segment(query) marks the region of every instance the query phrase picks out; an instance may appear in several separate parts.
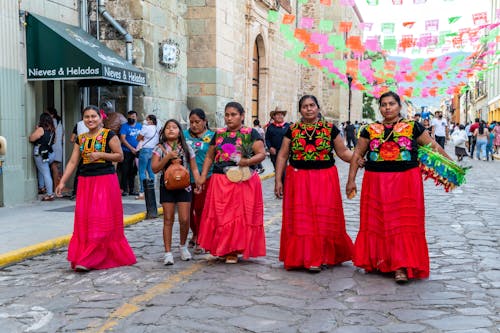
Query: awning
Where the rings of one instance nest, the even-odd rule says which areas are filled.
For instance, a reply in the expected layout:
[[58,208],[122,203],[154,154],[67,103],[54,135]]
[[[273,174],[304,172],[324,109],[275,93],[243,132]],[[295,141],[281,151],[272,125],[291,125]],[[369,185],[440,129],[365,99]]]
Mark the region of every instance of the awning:
[[80,28],[33,14],[29,13],[26,20],[27,64],[27,74],[28,80],[79,80],[84,86],[91,82],[95,85],[121,84],[126,85],[146,85],[146,76],[145,72],[137,68],[98,41],[98,40]]

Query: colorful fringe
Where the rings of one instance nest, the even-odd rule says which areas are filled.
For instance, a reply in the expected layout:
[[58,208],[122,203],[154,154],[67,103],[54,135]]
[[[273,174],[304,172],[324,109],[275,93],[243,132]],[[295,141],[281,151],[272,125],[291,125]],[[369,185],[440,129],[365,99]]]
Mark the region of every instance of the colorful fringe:
[[465,183],[465,175],[468,168],[462,167],[437,152],[433,151],[429,144],[424,146],[420,146],[418,150],[418,157],[419,159],[421,172],[425,176],[424,180],[430,178],[434,180],[436,186],[443,185],[446,192],[448,192],[456,187]]

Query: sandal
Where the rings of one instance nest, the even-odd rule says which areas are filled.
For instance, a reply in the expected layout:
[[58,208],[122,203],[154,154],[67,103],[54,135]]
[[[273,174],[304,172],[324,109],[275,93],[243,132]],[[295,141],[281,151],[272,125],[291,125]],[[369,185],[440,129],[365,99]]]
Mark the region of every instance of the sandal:
[[408,278],[406,272],[404,268],[403,268],[395,271],[395,279],[396,283],[400,284],[404,284],[408,282]]
[[39,188],[38,190],[38,194],[45,194],[47,192],[46,189],[47,188]]
[[53,201],[55,200],[55,196],[53,195],[48,195],[44,196],[41,200],[42,201]]
[[139,195],[135,197],[135,200],[144,200],[145,198],[144,193],[140,193]]
[[230,254],[225,257],[225,263],[228,264],[236,264],[238,261],[238,256],[235,254]]

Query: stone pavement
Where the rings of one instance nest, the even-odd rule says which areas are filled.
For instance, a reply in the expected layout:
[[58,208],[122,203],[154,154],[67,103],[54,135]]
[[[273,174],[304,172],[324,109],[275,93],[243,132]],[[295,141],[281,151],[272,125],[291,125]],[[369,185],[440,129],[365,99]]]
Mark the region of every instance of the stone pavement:
[[[429,181],[425,182],[427,235],[431,260],[431,275],[428,280],[414,281],[405,286],[396,285],[390,276],[367,274],[348,263],[324,270],[315,275],[302,271],[285,271],[278,260],[281,204],[273,195],[273,179],[263,180],[267,250],[267,256],[230,265],[200,256],[189,262],[180,262],[179,253],[174,251],[175,265],[167,267],[162,264],[162,219],[149,220],[126,228],[126,233],[139,262],[133,266],[80,274],[70,271],[65,249],[59,249],[0,270],[0,327],[7,332],[277,332],[498,332],[500,328],[500,221],[498,212],[500,200],[500,162],[474,161],[465,185],[448,194]],[[348,233],[354,238],[358,229],[359,197],[348,201],[343,194]],[[347,164],[338,162],[342,187],[346,184]],[[174,230],[174,245],[178,242],[178,224]]]

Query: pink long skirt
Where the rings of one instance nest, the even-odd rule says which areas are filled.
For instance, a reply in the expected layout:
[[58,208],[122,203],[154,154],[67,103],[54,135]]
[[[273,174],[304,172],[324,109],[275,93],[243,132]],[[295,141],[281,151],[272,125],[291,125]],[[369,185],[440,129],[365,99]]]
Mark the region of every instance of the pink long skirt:
[[72,268],[79,265],[92,269],[104,269],[134,264],[137,260],[124,234],[123,207],[118,179],[116,173],[107,175],[79,177],[77,191],[73,234],[68,247],[68,259],[71,263]]
[[365,171],[362,186],[360,208],[361,212],[360,223],[360,229],[355,242],[355,249],[353,261],[355,265],[369,271],[392,272],[400,268],[407,268],[408,278],[427,278],[429,274],[429,264],[428,249],[425,234],[425,214],[424,197],[422,176],[418,167],[402,172],[377,172]]
[[259,175],[255,173],[249,180],[237,183],[230,182],[224,174],[213,174],[206,194],[205,207],[202,216],[198,241],[201,247],[209,251],[213,256],[222,256],[236,252],[242,254],[244,259],[251,257],[265,256],[266,250],[263,217],[263,202],[262,187]]
[[353,248],[352,240],[346,232],[344,216],[337,169],[335,166],[327,169],[312,170],[298,169],[288,166],[286,170],[283,204],[283,217],[279,259],[284,262],[285,269],[302,268],[309,268],[313,266],[319,266],[323,264],[332,265],[351,260]]

